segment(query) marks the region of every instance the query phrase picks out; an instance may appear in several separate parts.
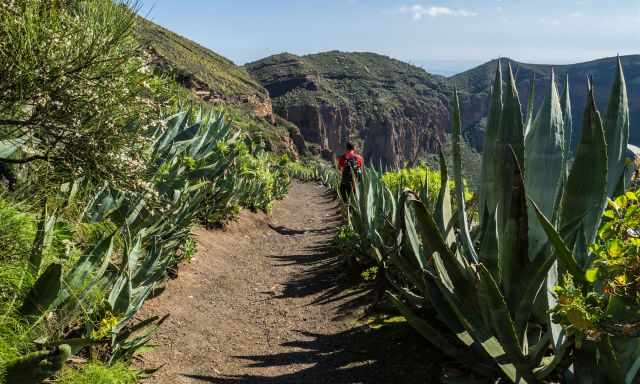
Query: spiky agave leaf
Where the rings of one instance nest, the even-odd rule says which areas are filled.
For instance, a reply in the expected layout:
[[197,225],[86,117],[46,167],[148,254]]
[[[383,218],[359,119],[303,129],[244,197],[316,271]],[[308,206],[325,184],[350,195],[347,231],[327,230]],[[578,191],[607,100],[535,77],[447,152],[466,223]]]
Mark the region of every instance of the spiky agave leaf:
[[[441,149],[439,152],[440,174],[440,188],[437,199],[435,203],[434,210],[435,215],[442,232],[445,236],[448,245],[452,245],[455,241],[455,236],[452,230],[448,231],[449,225],[453,217],[448,172],[445,158]],[[426,180],[424,185],[427,185]]]
[[[525,185],[528,196],[534,201],[545,216],[555,219],[554,214],[565,170],[564,139],[564,125],[560,101],[555,80],[555,75],[552,69],[549,91],[526,139],[525,156]],[[547,242],[547,236],[530,207],[528,218],[529,232],[529,257],[533,259],[540,253]]]
[[497,141],[496,156],[498,175],[496,186],[499,197],[497,211],[497,229],[501,237],[498,246],[500,277],[505,296],[511,307],[517,305],[519,293],[517,288],[520,283],[522,274],[526,272],[526,267],[529,261],[528,252],[528,228],[525,188],[522,182],[523,177],[524,153],[524,127],[520,103],[517,89],[511,66],[509,66],[509,83],[505,97],[501,125]]
[[532,72],[530,76],[527,109],[527,113],[525,121],[525,140],[532,128],[533,123],[535,115],[534,107],[535,101],[536,90],[535,83],[536,79],[535,77],[535,73]]
[[610,197],[623,193],[624,183],[620,181],[625,177],[625,159],[629,137],[629,108],[626,84],[620,57],[617,58],[617,69],[614,82],[612,88],[604,124],[605,134],[605,139],[607,146],[608,172],[607,192]]
[[462,248],[470,262],[478,262],[478,258],[470,233],[467,217],[464,194],[464,187],[462,175],[461,144],[462,137],[461,130],[461,124],[459,100],[457,90],[454,89],[453,111],[452,122],[452,139],[453,165],[455,185],[455,194],[458,205],[458,225],[461,235],[464,247]]
[[569,155],[572,151],[573,129],[573,122],[570,91],[569,77],[567,73],[565,80],[563,88],[563,92],[561,98],[561,107],[563,116],[564,124],[564,148],[565,156],[568,161]]
[[497,142],[496,142],[502,121],[503,101],[503,81],[501,60],[498,61],[491,96],[491,103],[483,147],[480,183],[479,212],[481,224],[491,215],[495,212],[498,200],[496,184],[497,176],[496,164],[497,164],[496,156]]
[[[584,114],[581,138],[577,148],[574,162],[568,177],[560,208],[559,218],[560,228],[568,248],[573,249],[579,236],[578,231],[582,230],[586,244],[591,244],[595,239],[596,233],[606,204],[607,192],[607,151],[602,120],[596,107],[593,87],[590,86],[587,104]],[[586,252],[576,255],[579,265],[584,267],[588,262]]]
[[24,316],[40,316],[48,309],[58,296],[61,286],[62,265],[57,263],[49,265],[45,271],[38,279],[30,290],[19,312]]

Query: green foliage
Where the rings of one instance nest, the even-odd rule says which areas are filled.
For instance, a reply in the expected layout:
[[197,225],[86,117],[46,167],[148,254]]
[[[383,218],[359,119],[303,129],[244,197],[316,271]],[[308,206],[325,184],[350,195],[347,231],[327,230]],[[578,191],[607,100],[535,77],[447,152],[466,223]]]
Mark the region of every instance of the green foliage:
[[[222,220],[242,207],[269,210],[273,200],[285,196],[289,185],[288,158],[268,153],[291,128],[259,119],[243,107],[231,107],[228,112],[238,124],[232,127],[221,110],[206,112],[182,109],[176,99],[189,93],[153,74],[145,62],[153,52],[139,52],[138,40],[143,32],[162,33],[136,16],[133,3],[106,0],[49,2],[21,0],[0,4],[0,158],[17,177],[16,189],[0,197],[0,375],[10,382],[38,383],[60,371],[69,357],[92,345],[103,345],[109,366],[94,361],[77,369],[67,367],[57,381],[67,383],[134,383],[138,377],[125,366],[141,350],[164,319],[153,318],[134,323],[132,319],[170,266],[195,254],[195,242],[190,230],[199,218]],[[217,60],[223,71],[204,81],[221,82],[233,99],[230,103],[243,104],[247,93],[266,98],[266,92],[232,63]],[[165,119],[158,116],[177,104],[181,111]],[[198,76],[213,69],[186,67]],[[191,64],[205,65],[189,55],[180,56]],[[233,74],[230,82],[221,81],[225,74]],[[137,22],[138,36],[132,34]]]
[[[47,362],[45,371],[31,368],[40,361],[48,360],[51,352],[33,344],[35,339],[46,347],[53,348],[62,340],[70,342],[73,355],[89,344],[110,344],[109,362],[129,361],[144,345],[162,320],[152,319],[133,325],[129,323],[158,282],[163,279],[167,268],[182,258],[190,258],[195,250],[190,228],[204,211],[218,217],[227,214],[230,202],[256,209],[268,209],[273,199],[283,197],[288,188],[287,157],[270,154],[249,142],[219,114],[190,111],[180,112],[159,125],[144,156],[148,161],[145,172],[148,176],[126,190],[113,185],[89,189],[83,202],[73,202],[73,187],[65,186],[45,200],[47,209],[41,210],[39,220],[24,207],[1,200],[0,212],[6,220],[5,237],[10,238],[14,233],[24,239],[20,252],[4,261],[0,270],[1,328],[5,332],[0,339],[0,365],[5,366],[10,377],[21,370],[41,380],[61,368],[66,359]],[[34,260],[32,250],[38,250],[38,265],[27,263]],[[64,340],[71,331],[80,338]]]
[[110,366],[102,364],[98,362],[91,362],[79,368],[65,368],[56,382],[62,384],[134,384],[138,381],[139,377],[137,373],[131,370],[125,365],[121,363],[115,364]]
[[[14,312],[3,308],[3,314],[0,320],[0,371],[6,366],[7,362],[14,360],[25,354],[33,349],[28,325]],[[2,307],[6,307],[6,303]]]
[[248,139],[244,140],[238,140],[230,145],[223,145],[215,148],[229,160],[228,166],[221,178],[212,189],[207,190],[203,205],[199,214],[200,219],[203,224],[209,226],[216,225],[237,214],[242,207],[254,210],[270,211],[273,201],[283,198],[289,190],[290,178],[287,169],[289,162],[288,155],[278,155],[268,152],[259,144]]
[[554,310],[558,322],[573,327],[582,339],[589,333],[596,334],[602,332],[603,323],[611,319],[611,314],[606,311],[611,300],[620,300],[640,310],[640,292],[637,285],[640,280],[640,240],[637,231],[640,226],[640,205],[637,192],[628,191],[613,200],[609,200],[608,208],[604,213],[604,220],[598,232],[598,240],[588,247],[593,259],[582,280],[577,284],[570,274],[566,274],[561,284],[556,287],[558,303]]
[[137,53],[137,43],[132,32],[136,17],[127,2],[120,4],[109,0],[44,2],[32,0],[5,1],[0,7],[0,80],[2,107],[0,114],[0,139],[3,161],[17,163],[40,162],[39,172],[49,178],[57,176],[56,182],[82,176],[127,185],[143,168],[144,160],[139,157],[147,143],[141,133],[153,119],[157,119],[159,106],[154,99],[153,78],[143,70],[143,61]]
[[[422,164],[417,166],[409,168],[403,168],[397,171],[393,171],[385,172],[382,177],[382,181],[394,194],[405,189],[413,191],[422,196],[425,196],[430,205],[434,205],[441,186],[441,172]],[[473,197],[473,193],[467,187],[465,181],[465,189],[464,193],[465,201],[470,201]],[[455,188],[455,184],[453,180],[449,180],[449,186],[451,189]]]
[[361,272],[361,276],[364,281],[374,281],[377,277],[379,269],[378,266],[373,266]]
[[607,317],[605,308],[606,304],[604,296],[594,291],[588,291],[585,293],[581,286],[576,284],[570,274],[566,274],[563,279],[562,284],[556,287],[554,291],[557,296],[557,304],[553,311],[553,321],[564,326],[568,333],[576,336],[576,341],[581,344],[586,337],[596,338],[600,336],[596,325]]
[[346,252],[353,253],[354,249],[357,245],[357,238],[358,234],[354,231],[352,227],[348,225],[343,225],[338,228],[337,233],[333,240],[333,245],[335,250],[340,254],[342,254]]
[[288,166],[288,172],[293,178],[307,182],[319,182],[337,193],[339,189],[340,177],[336,169],[321,162],[309,162],[305,163],[299,162],[290,162]]
[[[301,137],[298,128],[293,124],[277,116],[265,115],[269,103],[267,91],[251,77],[244,68],[236,65],[220,55],[143,18],[138,18],[136,28],[136,36],[145,52],[144,56],[150,67],[161,77],[170,79],[167,84],[168,94],[160,99],[186,100],[204,108],[214,108],[218,112],[223,112],[227,118],[234,126],[250,136],[255,142],[264,142],[268,150],[280,153],[288,153],[296,150],[291,147],[289,138],[295,136]],[[304,147],[304,141],[296,143]],[[305,148],[296,148],[303,152]]]
[[0,198],[0,244],[3,244],[0,250],[0,262],[6,262],[12,260],[22,260],[30,254],[32,244],[35,236],[36,226],[34,215],[28,213],[23,209],[19,209],[19,205],[4,199]]
[[286,154],[279,156],[269,153],[253,144],[248,146],[245,144],[235,148],[238,152],[237,171],[238,177],[245,180],[244,186],[241,188],[240,199],[240,204],[244,207],[256,210],[258,209],[270,212],[272,201],[283,198],[287,193],[290,182],[289,176],[286,170],[289,159]]
[[609,200],[609,207],[604,213],[605,219],[598,233],[598,241],[590,246],[590,251],[593,255],[592,268],[588,271],[594,275],[589,282],[599,281],[604,292],[612,296],[617,296],[633,302],[640,308],[640,292],[638,284],[640,280],[640,236],[637,232],[640,228],[640,205],[637,191],[629,191],[613,200]]

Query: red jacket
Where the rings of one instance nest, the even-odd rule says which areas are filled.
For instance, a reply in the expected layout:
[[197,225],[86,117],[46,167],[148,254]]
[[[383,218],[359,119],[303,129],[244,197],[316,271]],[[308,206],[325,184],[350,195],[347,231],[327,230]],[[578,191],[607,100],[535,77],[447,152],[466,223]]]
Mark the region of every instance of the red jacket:
[[347,152],[343,155],[337,158],[338,162],[338,167],[340,171],[342,171],[345,165],[346,160],[348,159],[355,158],[358,166],[362,170],[364,166],[364,161],[363,157],[352,150]]

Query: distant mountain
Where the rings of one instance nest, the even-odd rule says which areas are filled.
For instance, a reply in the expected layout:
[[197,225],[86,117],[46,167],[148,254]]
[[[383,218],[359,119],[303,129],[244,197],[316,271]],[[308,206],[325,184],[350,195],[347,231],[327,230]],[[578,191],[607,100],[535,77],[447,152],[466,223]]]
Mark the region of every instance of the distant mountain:
[[[573,133],[572,142],[575,147],[578,141],[587,94],[587,77],[591,75],[595,89],[596,100],[601,113],[605,113],[616,69],[616,57],[611,57],[583,63],[564,65],[545,65],[521,63],[508,59],[501,59],[504,69],[510,63],[516,75],[517,84],[522,105],[524,111],[528,101],[528,92],[531,75],[535,77],[536,91],[535,107],[540,105],[549,88],[550,73],[553,67],[559,83],[560,91],[564,80],[568,76],[572,103],[573,119]],[[468,133],[476,147],[480,148],[482,144],[482,134],[489,104],[488,99],[498,60],[494,60],[475,68],[449,78],[450,83],[462,91],[463,95],[463,113],[466,118],[465,125]],[[631,117],[631,127],[630,140],[632,144],[640,145],[640,55],[621,56],[627,84]]]
[[451,90],[444,77],[432,75],[421,68],[384,56],[372,53],[352,53],[333,51],[324,53],[302,56],[285,53],[269,57],[246,65],[247,70],[268,90],[276,113],[299,127],[304,138],[315,145],[317,151],[327,154],[342,151],[347,141],[354,141],[362,146],[366,158],[374,164],[400,165],[405,162],[414,162],[428,153],[433,153],[444,138],[449,125],[448,105],[451,94]]
[[297,127],[273,114],[271,100],[267,91],[242,67],[236,65],[231,61],[215,52],[170,31],[146,19],[138,18],[136,34],[148,58],[149,62],[157,72],[175,79],[189,93],[212,105],[224,106],[227,114],[237,126],[254,135],[259,136],[274,150],[294,153],[307,150]]
[[[209,103],[224,106],[237,125],[249,132],[264,139],[273,150],[321,154],[328,158],[341,151],[347,141],[354,141],[361,146],[367,159],[374,164],[398,165],[415,162],[437,151],[440,143],[445,141],[450,128],[449,105],[454,85],[460,91],[464,134],[470,145],[481,151],[488,109],[490,90],[497,64],[494,60],[451,77],[430,74],[422,68],[374,53],[351,53],[335,51],[303,56],[286,53],[272,56],[240,67],[218,54],[147,20],[140,19],[137,34],[156,71],[172,76],[190,93]],[[550,73],[553,67],[560,84],[568,75],[574,120],[573,143],[577,144],[586,100],[587,76],[592,76],[601,113],[605,113],[617,59],[612,57],[582,63],[556,66],[522,63],[506,58],[502,59],[505,69],[509,63],[513,67],[524,112],[527,101],[530,76],[535,76],[537,88],[535,106],[539,106],[548,90]],[[631,143],[640,146],[640,54],[622,57],[627,82],[631,112]],[[470,161],[478,158],[468,151]]]

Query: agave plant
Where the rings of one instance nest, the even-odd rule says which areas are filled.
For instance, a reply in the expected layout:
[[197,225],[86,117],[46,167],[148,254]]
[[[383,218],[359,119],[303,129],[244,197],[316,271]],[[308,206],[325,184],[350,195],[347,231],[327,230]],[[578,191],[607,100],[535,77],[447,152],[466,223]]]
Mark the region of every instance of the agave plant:
[[[120,358],[128,358],[149,339],[151,330],[158,325],[158,319],[151,319],[133,327],[128,327],[129,322],[164,275],[168,266],[175,261],[182,246],[190,235],[191,227],[200,208],[211,191],[223,190],[229,187],[225,175],[232,160],[222,148],[233,144],[239,135],[220,115],[205,115],[191,111],[183,111],[168,119],[166,130],[158,131],[149,155],[152,160],[150,166],[151,182],[139,191],[119,191],[105,186],[91,199],[83,215],[84,222],[112,222],[115,228],[92,246],[71,266],[54,263],[48,264],[28,293],[19,312],[36,327],[43,327],[43,336],[37,341],[50,348],[7,363],[6,372],[11,377],[34,377],[30,382],[38,382],[59,370],[68,356],[97,341],[93,336],[102,334],[89,323],[80,339],[67,339],[65,327],[89,316],[99,315],[91,304],[98,291],[106,294],[106,304],[114,322],[110,323],[105,335],[111,335],[113,352],[112,362]],[[36,275],[41,268],[43,252],[56,219],[54,212],[48,212],[45,205],[29,262],[32,270]],[[69,199],[76,188],[66,187]],[[233,186],[228,193],[233,194],[238,192]],[[220,207],[219,202],[215,201],[210,205]],[[52,321],[60,326],[52,326]]]
[[368,168],[364,173],[361,180],[355,185],[354,193],[350,196],[348,215],[349,223],[355,232],[359,234],[362,249],[368,249],[371,260],[378,266],[384,269],[390,249],[394,242],[396,230],[395,220],[396,216],[396,205],[397,197],[383,184],[381,173],[372,168]]
[[[513,382],[538,382],[552,375],[565,361],[573,341],[559,325],[553,323],[547,314],[555,302],[547,287],[558,285],[558,275],[568,271],[581,281],[590,262],[587,246],[594,241],[607,198],[623,190],[625,181],[625,151],[628,139],[628,110],[624,78],[620,62],[605,124],[595,108],[594,91],[590,86],[581,137],[572,167],[568,167],[569,147],[566,130],[571,122],[567,84],[564,95],[560,98],[553,73],[548,92],[540,110],[533,115],[533,92],[527,116],[523,116],[513,73],[509,66],[506,89],[503,84],[501,65],[496,72],[483,156],[479,206],[480,224],[472,227],[467,218],[464,204],[460,147],[461,135],[460,110],[456,91],[453,102],[453,169],[456,199],[462,207],[453,215],[450,204],[443,204],[442,200],[449,200],[446,167],[442,160],[443,183],[435,209],[431,210],[412,193],[406,191],[399,204],[397,221],[402,227],[398,240],[398,250],[390,260],[400,273],[389,275],[396,288],[391,294],[394,301],[412,324],[430,341],[452,357],[466,360],[465,346],[477,352],[475,368],[486,373],[497,367]],[[588,361],[593,366],[604,366],[608,355],[624,360],[618,366],[626,375],[638,355],[629,348],[635,341],[624,340],[621,352],[599,350],[599,359]],[[583,378],[581,363],[575,361],[576,378]],[[445,328],[458,337],[459,343],[441,333]],[[581,356],[582,351],[575,350],[573,355]]]

